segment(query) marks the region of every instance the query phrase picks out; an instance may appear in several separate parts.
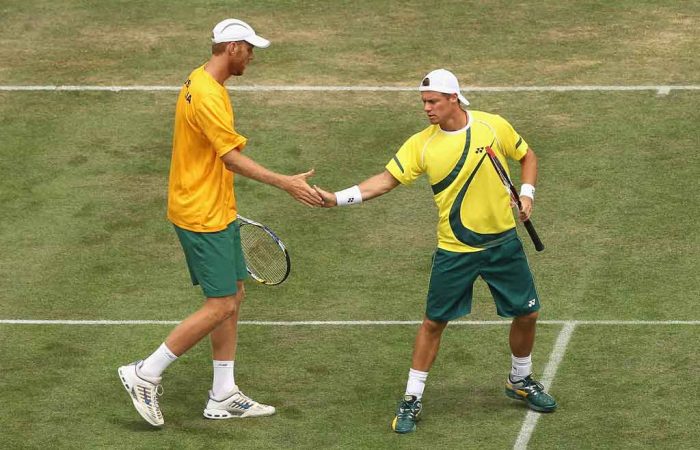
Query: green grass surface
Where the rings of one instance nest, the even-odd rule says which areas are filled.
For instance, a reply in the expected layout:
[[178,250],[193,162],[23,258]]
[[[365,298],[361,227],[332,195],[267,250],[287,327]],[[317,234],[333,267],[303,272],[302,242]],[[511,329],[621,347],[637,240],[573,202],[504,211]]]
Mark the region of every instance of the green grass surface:
[[5,2],[0,5],[0,59],[3,63],[0,74],[5,82],[40,84],[178,84],[184,80],[183,68],[195,66],[207,58],[210,29],[223,17],[243,17],[274,44],[269,49],[258,51],[259,60],[249,73],[256,75],[254,83],[365,84],[397,84],[413,86],[434,66],[448,66],[459,74],[464,85],[602,84],[686,84],[698,81],[697,32],[698,2],[679,0],[672,3],[651,0],[593,1],[549,1],[517,2],[498,0],[488,2],[451,0],[427,7],[425,2],[414,0],[398,2],[366,0],[346,1],[258,0],[254,2],[210,0],[183,2],[156,0],[150,2],[77,0],[60,1],[28,0],[21,2]]
[[[208,33],[214,23],[227,16],[243,17],[273,42],[235,84],[416,85],[422,75],[440,65],[454,70],[464,85],[698,84],[697,1],[441,2],[427,9],[424,2],[335,1],[331,2],[111,2],[0,2],[0,84],[178,85],[208,54]],[[200,418],[211,376],[208,345],[201,343],[168,370],[162,402],[167,427],[153,431],[138,418],[116,377],[116,367],[150,353],[168,333],[169,326],[61,326],[0,324],[0,435],[7,448],[225,448],[510,448],[526,416],[523,405],[504,398],[501,385],[508,369],[507,328],[502,326],[455,326],[448,329],[426,390],[424,419],[414,436],[396,436],[388,427],[408,371],[415,326],[276,327],[243,325],[237,363],[237,379],[248,394],[278,407],[279,415],[261,420],[212,422]],[[181,319],[198,307],[202,294],[191,286],[178,241],[164,214],[175,98],[174,92],[0,92],[0,319]],[[666,96],[651,92],[467,93],[474,108],[504,115],[536,151],[541,169],[533,220],[548,249],[540,255],[522,234],[543,302],[543,320],[700,320],[700,243],[695,223],[700,183],[698,91],[673,91]],[[422,316],[435,234],[436,212],[426,180],[355,208],[308,210],[278,190],[238,177],[236,183],[240,213],[270,225],[289,246],[293,265],[290,280],[272,289],[248,282],[242,320],[419,320]],[[529,448],[692,448],[694,444],[698,325],[631,326],[581,325],[576,328],[551,388],[562,408],[538,420]],[[233,92],[237,129],[250,138],[246,154],[274,170],[292,174],[316,168],[314,182],[328,189],[342,189],[380,171],[406,138],[426,126],[417,92]],[[541,375],[562,325],[542,325],[534,352],[535,371]],[[495,309],[485,286],[478,283],[472,319],[495,320]]]

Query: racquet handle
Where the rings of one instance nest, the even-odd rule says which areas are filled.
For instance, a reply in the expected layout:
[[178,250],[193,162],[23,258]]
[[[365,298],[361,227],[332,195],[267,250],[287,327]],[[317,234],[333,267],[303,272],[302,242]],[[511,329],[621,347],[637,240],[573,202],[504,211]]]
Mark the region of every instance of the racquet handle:
[[530,237],[534,244],[536,251],[540,252],[540,251],[544,250],[544,246],[537,233],[531,221],[529,219],[523,222],[523,223]]

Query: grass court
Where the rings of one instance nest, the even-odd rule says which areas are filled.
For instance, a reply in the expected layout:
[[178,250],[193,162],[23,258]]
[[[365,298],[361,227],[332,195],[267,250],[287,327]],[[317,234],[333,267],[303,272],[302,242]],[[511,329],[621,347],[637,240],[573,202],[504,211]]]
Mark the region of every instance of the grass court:
[[[248,283],[241,321],[235,380],[249,396],[278,408],[277,416],[246,421],[206,421],[201,415],[212,377],[208,343],[202,342],[167,371],[161,405],[167,425],[154,430],[137,416],[117,378],[116,367],[151,352],[164,339],[173,324],[16,324],[10,320],[178,321],[198,307],[202,292],[190,285],[182,251],[165,214],[175,90],[33,91],[30,86],[179,86],[191,70],[208,59],[210,28],[225,16],[244,19],[273,44],[259,51],[243,77],[230,80],[228,86],[367,86],[415,88],[425,73],[442,66],[455,72],[473,109],[497,113],[507,118],[538,154],[540,171],[533,221],[547,248],[538,254],[519,226],[544,305],[533,359],[537,376],[553,367],[551,389],[561,406],[556,413],[540,417],[526,442],[528,448],[695,448],[697,444],[697,343],[700,338],[700,245],[695,218],[700,210],[699,105],[698,21],[700,5],[689,1],[444,1],[427,7],[424,2],[354,1],[63,1],[32,0],[0,3],[0,341],[0,435],[6,448],[426,448],[513,449],[529,419],[525,406],[504,397],[502,386],[510,364],[506,325],[499,323],[486,285],[476,283],[474,313],[448,328],[426,387],[423,418],[416,433],[400,437],[388,429],[397,401],[403,393],[417,324],[280,325],[270,322],[331,321],[419,321],[422,317],[435,236],[436,211],[426,179],[358,207],[324,210],[306,208],[278,190],[237,176],[236,191],[241,214],[267,224],[279,234],[291,252],[292,274],[282,286],[271,288]],[[427,126],[417,91],[251,90],[231,91],[238,131],[250,138],[246,154],[273,170],[292,174],[316,168],[315,183],[332,191],[347,187],[381,171],[405,139]],[[652,86],[647,90],[519,91],[528,86]],[[555,345],[567,327],[573,327],[565,349]],[[503,91],[472,90],[468,87],[505,87]]]

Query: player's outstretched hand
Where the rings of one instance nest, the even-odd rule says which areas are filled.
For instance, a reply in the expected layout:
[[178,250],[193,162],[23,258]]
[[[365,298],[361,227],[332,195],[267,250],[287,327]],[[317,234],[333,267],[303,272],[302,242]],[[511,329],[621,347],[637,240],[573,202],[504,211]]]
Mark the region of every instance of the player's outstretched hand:
[[333,207],[337,205],[337,200],[335,194],[326,191],[322,189],[315,185],[313,187],[316,191],[323,199],[323,207],[329,208]]
[[311,171],[295,175],[289,176],[284,188],[290,195],[298,201],[310,207],[320,207],[325,205],[320,194],[309,185],[307,179],[314,175],[314,169],[309,170]]

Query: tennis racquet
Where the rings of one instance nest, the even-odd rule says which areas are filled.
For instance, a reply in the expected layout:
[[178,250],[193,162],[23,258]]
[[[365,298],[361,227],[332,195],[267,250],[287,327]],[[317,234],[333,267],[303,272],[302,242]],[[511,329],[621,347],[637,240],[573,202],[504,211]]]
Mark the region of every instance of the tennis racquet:
[[[485,149],[488,156],[493,166],[499,177],[508,191],[512,200],[517,205],[519,212],[522,208],[518,192],[508,176],[506,171],[496,156],[492,148],[488,145]],[[522,222],[534,244],[535,248],[538,252],[544,250],[544,246],[537,233],[531,221],[529,219]]]
[[243,252],[248,272],[254,280],[266,285],[279,285],[289,276],[291,266],[289,254],[285,246],[274,232],[264,225],[239,215],[241,242]]

